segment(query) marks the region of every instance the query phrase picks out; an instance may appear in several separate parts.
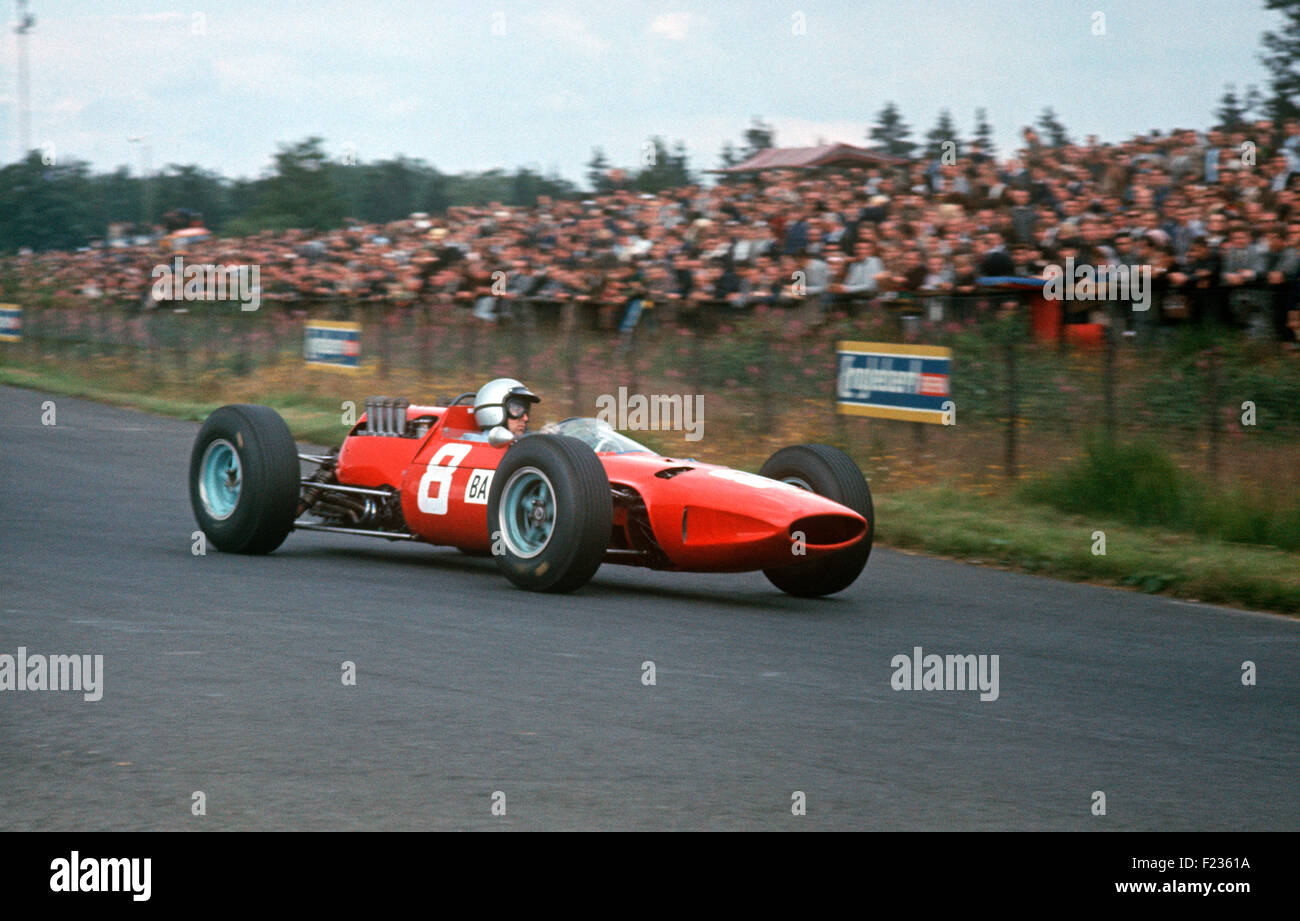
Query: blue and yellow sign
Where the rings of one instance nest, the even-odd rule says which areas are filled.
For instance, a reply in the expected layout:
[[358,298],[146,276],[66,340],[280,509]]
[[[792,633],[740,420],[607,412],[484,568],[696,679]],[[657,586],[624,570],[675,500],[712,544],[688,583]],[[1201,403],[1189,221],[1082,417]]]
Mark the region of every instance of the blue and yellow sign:
[[837,344],[838,365],[836,399],[838,412],[879,418],[942,424],[951,409],[950,371],[952,352],[949,348],[915,345],[842,341]]
[[306,323],[304,338],[304,358],[309,365],[347,370],[357,370],[360,366],[361,324],[353,322],[313,320]]
[[9,342],[16,342],[21,341],[22,318],[22,308],[15,304],[0,304],[0,341]]

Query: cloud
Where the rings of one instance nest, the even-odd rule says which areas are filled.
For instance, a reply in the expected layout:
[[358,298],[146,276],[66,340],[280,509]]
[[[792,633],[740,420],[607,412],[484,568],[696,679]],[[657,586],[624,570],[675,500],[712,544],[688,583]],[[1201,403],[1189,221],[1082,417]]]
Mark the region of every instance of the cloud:
[[586,102],[580,95],[568,90],[547,94],[540,99],[541,107],[550,111],[562,112],[583,110],[587,108]]
[[651,33],[677,42],[686,41],[693,27],[699,27],[699,18],[688,12],[674,12],[659,15],[652,20],[649,28]]
[[532,14],[527,19],[537,33],[536,38],[544,44],[556,44],[563,45],[587,54],[602,54],[610,50],[610,42],[590,29],[586,22],[574,13],[565,10],[551,9]]
[[113,14],[108,17],[114,21],[127,22],[165,22],[187,20],[191,15],[178,11],[162,11],[164,12],[133,14]]
[[402,118],[414,115],[420,110],[422,102],[419,98],[410,96],[389,99],[383,108],[383,114],[389,119]]
[[54,114],[75,116],[80,114],[87,106],[87,99],[76,97],[63,97],[58,100],[47,108],[47,112]]

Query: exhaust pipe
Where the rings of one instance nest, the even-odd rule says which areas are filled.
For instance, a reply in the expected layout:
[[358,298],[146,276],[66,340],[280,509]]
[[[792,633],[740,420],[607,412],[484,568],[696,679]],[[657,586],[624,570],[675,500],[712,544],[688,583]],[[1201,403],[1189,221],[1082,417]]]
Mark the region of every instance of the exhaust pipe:
[[398,398],[395,402],[394,434],[399,437],[405,436],[407,427],[407,411],[410,404],[409,400],[405,398]]
[[406,434],[408,409],[411,401],[404,398],[392,398],[384,396],[373,396],[366,399],[366,425],[364,431],[366,435],[378,436],[401,437]]

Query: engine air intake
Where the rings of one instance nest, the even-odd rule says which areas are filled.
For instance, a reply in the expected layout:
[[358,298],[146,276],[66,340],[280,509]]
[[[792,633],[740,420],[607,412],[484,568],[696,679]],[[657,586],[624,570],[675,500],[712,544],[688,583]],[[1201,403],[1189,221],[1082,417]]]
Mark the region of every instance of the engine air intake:
[[392,398],[384,396],[373,396],[366,399],[366,422],[362,434],[378,436],[403,437],[407,432],[407,412],[410,402],[404,398]]
[[846,515],[823,514],[809,516],[798,519],[790,525],[790,533],[793,540],[797,531],[802,533],[804,542],[810,546],[832,546],[853,541],[864,533],[865,528],[862,522]]

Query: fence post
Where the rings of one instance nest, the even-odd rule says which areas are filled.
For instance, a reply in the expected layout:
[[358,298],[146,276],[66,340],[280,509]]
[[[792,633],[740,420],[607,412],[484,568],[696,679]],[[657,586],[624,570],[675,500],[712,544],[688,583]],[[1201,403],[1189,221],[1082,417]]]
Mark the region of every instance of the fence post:
[[637,349],[633,346],[635,330],[629,336],[629,340],[614,339],[611,343],[611,348],[617,356],[620,352],[623,360],[623,375],[626,379],[629,393],[639,393],[637,358]]
[[471,313],[465,319],[464,339],[465,343],[465,360],[468,377],[472,380],[476,380],[478,375],[478,320]]
[[1005,346],[1006,354],[1007,394],[1007,420],[1005,438],[1005,475],[1012,480],[1017,476],[1018,381],[1016,344],[1014,331],[1008,327]]
[[581,415],[579,407],[580,401],[580,380],[579,375],[580,369],[579,352],[582,346],[582,332],[575,323],[571,323],[568,328],[566,354],[566,370],[568,382],[569,397],[572,415]]
[[703,334],[700,313],[701,307],[698,301],[689,313],[692,322],[691,329],[690,359],[693,375],[694,393],[700,394],[704,392],[704,371],[702,355],[702,342]]
[[414,315],[419,326],[418,336],[419,350],[419,364],[421,375],[426,382],[432,377],[432,352],[433,348],[432,335],[432,307],[428,302],[420,304]]
[[830,330],[829,353],[831,369],[830,380],[830,387],[832,422],[832,441],[835,447],[843,449],[847,448],[846,432],[847,422],[845,414],[839,413],[838,402],[838,378],[839,366],[838,345],[840,330],[833,326]]
[[513,340],[515,348],[515,365],[513,377],[522,381],[528,378],[529,346],[531,335],[525,320],[525,312],[527,308],[523,300],[513,300],[512,319],[509,325],[509,333]]
[[236,376],[245,377],[251,373],[251,359],[250,350],[251,344],[249,327],[252,321],[252,317],[237,305],[233,308],[239,312],[234,317],[232,322],[238,346],[235,371]]
[[760,394],[761,431],[763,435],[770,436],[773,430],[772,418],[773,410],[773,398],[771,377],[772,369],[772,359],[771,330],[765,323],[761,330],[760,346],[761,350],[760,359],[760,378],[759,382]]
[[1219,398],[1220,354],[1218,345],[1212,345],[1208,351],[1207,384],[1208,459],[1209,474],[1212,480],[1217,480],[1219,473],[1219,449],[1220,433]]
[[[1107,442],[1114,442],[1116,423],[1115,398],[1115,355],[1117,344],[1113,323],[1106,326],[1104,332],[1104,378],[1103,382],[1105,435]],[[1115,312],[1111,309],[1110,314],[1113,322]]]
[[389,377],[391,365],[391,336],[390,325],[393,318],[388,311],[380,310],[375,310],[370,302],[363,302],[362,314],[377,328],[378,337],[379,366],[378,370],[380,378],[387,381]]
[[149,356],[149,380],[155,385],[161,381],[161,355],[162,345],[158,331],[159,317],[157,306],[149,307],[144,316],[144,333],[145,343]]

